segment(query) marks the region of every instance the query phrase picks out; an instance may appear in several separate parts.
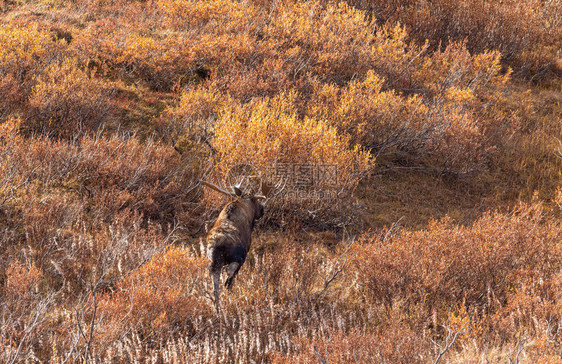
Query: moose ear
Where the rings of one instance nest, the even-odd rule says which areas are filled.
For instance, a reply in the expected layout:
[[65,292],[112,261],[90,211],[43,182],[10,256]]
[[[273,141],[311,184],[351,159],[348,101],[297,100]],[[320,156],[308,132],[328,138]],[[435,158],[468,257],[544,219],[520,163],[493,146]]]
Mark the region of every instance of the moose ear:
[[236,196],[242,196],[242,192],[238,187],[234,186],[235,187],[232,187],[234,192]]

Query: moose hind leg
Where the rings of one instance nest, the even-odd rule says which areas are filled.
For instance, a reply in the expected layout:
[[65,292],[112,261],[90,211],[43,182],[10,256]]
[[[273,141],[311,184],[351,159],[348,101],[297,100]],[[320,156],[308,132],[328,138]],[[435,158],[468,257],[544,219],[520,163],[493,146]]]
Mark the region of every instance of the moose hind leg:
[[228,265],[227,270],[228,277],[225,283],[225,287],[228,289],[231,289],[233,281],[239,270],[240,270],[241,264],[237,262],[233,262]]
[[219,299],[220,279],[220,270],[211,270],[211,275],[213,280],[214,292],[215,302],[215,306],[217,314],[220,314],[219,305]]

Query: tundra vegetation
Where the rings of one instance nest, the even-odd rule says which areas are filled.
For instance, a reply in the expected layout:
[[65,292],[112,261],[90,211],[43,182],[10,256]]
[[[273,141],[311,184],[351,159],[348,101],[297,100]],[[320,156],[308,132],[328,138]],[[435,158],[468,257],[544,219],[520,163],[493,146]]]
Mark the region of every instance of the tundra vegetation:
[[[368,363],[562,363],[562,2],[543,0],[440,0],[434,1],[332,0],[0,0],[0,362],[11,363],[248,363]],[[252,246],[230,292],[221,292],[220,315],[216,314],[204,236],[231,198],[200,187],[200,180],[222,182],[232,168],[248,163],[266,177],[273,166],[294,168],[283,194],[266,204],[264,216],[254,227]],[[337,171],[336,178],[307,181],[306,170],[329,167]],[[320,199],[317,190],[331,192]]]

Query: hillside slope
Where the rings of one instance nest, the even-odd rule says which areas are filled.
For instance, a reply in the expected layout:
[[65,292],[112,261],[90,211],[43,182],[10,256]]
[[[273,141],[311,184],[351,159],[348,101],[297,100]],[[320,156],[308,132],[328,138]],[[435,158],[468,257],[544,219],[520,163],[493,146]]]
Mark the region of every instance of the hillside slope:
[[[562,4],[555,1],[448,1],[214,0],[72,0],[0,1],[0,361],[50,363],[79,362],[176,362],[381,362],[385,363],[482,362],[561,362],[562,269]],[[201,178],[225,185],[242,169],[260,176],[262,183],[283,182],[284,189],[266,204],[266,214],[253,233],[253,247],[232,291],[221,295],[221,315],[214,314],[204,234],[228,199],[201,188]]]

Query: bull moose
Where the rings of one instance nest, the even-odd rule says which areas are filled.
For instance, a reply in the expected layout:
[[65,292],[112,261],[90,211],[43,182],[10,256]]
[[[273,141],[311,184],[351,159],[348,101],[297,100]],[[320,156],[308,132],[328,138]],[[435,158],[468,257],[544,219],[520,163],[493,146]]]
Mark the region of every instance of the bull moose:
[[223,208],[214,225],[207,235],[207,244],[211,261],[210,268],[210,274],[213,281],[216,310],[219,314],[219,288],[222,269],[225,267],[228,276],[225,282],[225,288],[231,289],[233,281],[246,259],[251,243],[251,235],[256,221],[264,215],[264,202],[272,188],[268,188],[263,195],[242,192],[239,186],[232,186],[232,192],[206,181],[201,181],[205,186],[224,194],[236,198]]

